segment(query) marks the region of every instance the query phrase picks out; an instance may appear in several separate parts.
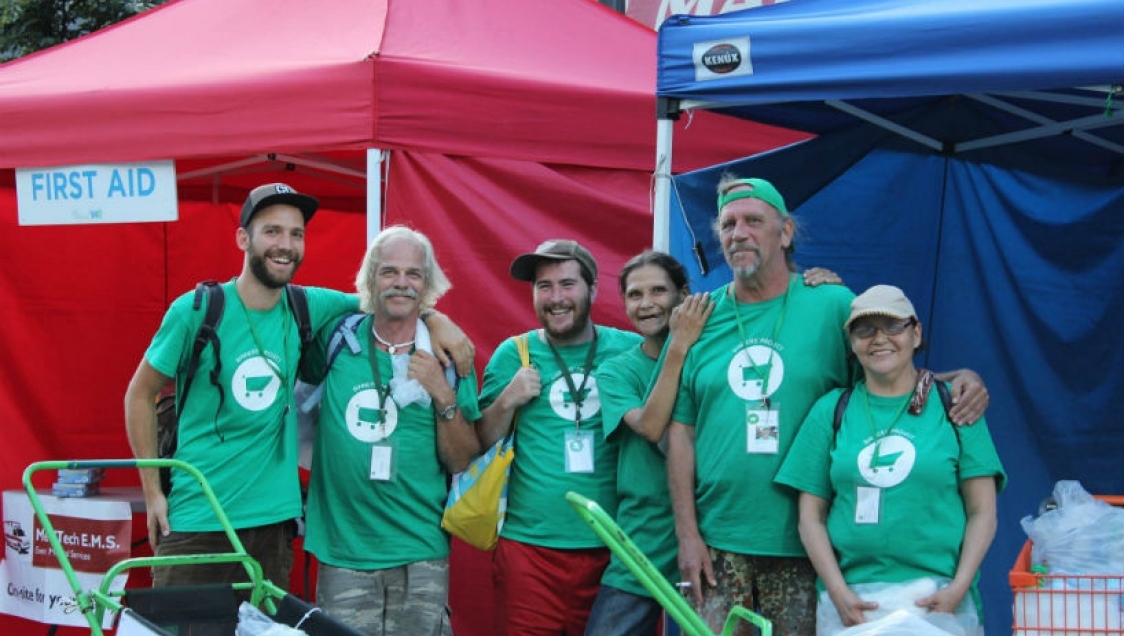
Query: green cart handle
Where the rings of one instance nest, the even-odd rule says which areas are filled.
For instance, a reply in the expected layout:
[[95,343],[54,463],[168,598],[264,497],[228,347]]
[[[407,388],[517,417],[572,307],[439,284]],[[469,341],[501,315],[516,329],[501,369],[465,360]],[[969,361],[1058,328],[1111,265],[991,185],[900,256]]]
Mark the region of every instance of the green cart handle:
[[[572,491],[566,494],[566,500],[574,510],[609,548],[614,555],[624,564],[677,624],[685,636],[715,636],[707,624],[685,599],[650,561],[644,553],[604,510],[596,502]],[[760,636],[772,636],[772,622],[742,606],[738,605],[733,607],[727,616],[722,635],[727,636],[734,633],[740,620],[748,621],[760,628]]]
[[[259,563],[248,554],[219,503],[218,498],[201,472],[192,465],[177,459],[110,459],[95,460],[42,461],[30,464],[23,473],[23,484],[38,520],[45,533],[67,581],[75,595],[75,602],[89,623],[92,636],[103,636],[102,623],[106,609],[118,613],[123,607],[116,597],[122,593],[109,591],[113,580],[128,569],[146,567],[220,563],[242,563],[250,582],[232,584],[233,589],[251,589],[251,604],[257,606],[263,603],[271,614],[277,610],[271,599],[284,596],[284,590],[265,580]],[[216,517],[234,550],[229,553],[129,558],[114,564],[106,573],[99,588],[88,592],[84,590],[43,506],[40,498],[32,483],[32,476],[41,470],[116,468],[166,468],[186,471],[198,482]]]

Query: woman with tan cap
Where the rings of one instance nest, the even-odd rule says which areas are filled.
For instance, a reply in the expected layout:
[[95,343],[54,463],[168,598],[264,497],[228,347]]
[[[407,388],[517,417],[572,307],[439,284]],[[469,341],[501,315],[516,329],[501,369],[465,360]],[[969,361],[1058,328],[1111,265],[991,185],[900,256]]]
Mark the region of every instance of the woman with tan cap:
[[933,612],[956,613],[961,627],[983,623],[976,581],[980,564],[994,537],[996,526],[996,493],[1004,488],[1006,477],[984,420],[960,429],[949,422],[932,372],[915,367],[913,355],[922,348],[922,327],[911,302],[899,288],[878,284],[854,299],[846,325],[851,351],[864,370],[864,378],[851,390],[836,389],[819,400],[809,414],[774,481],[799,491],[799,534],[817,573],[821,594],[817,618],[819,635],[830,625],[851,626],[871,620],[891,609],[871,600],[870,590],[891,588],[902,592],[896,600],[920,613]]

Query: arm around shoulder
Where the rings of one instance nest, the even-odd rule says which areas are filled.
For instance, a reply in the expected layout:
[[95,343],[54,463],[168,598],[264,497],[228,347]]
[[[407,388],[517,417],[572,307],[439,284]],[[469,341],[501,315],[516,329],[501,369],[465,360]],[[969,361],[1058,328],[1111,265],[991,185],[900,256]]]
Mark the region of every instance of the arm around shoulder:
[[989,396],[987,388],[979,374],[970,369],[960,369],[954,371],[944,372],[935,374],[937,380],[951,383],[951,394],[953,405],[949,415],[953,422],[958,425],[972,424],[982,417],[989,403]]
[[446,315],[434,309],[424,311],[421,318],[430,332],[434,354],[445,368],[450,364],[450,357],[455,365],[458,376],[467,378],[473,369],[473,363],[475,352],[475,347],[464,332]]

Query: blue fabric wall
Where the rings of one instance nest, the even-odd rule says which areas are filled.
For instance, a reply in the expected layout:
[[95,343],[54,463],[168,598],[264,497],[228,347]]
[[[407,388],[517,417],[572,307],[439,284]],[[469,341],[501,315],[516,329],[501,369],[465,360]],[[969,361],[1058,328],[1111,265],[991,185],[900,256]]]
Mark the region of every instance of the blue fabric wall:
[[[801,267],[824,266],[836,270],[857,294],[875,283],[901,286],[917,307],[929,349],[919,354],[918,364],[938,371],[968,366],[983,375],[992,399],[986,418],[1010,478],[1009,489],[999,497],[999,531],[983,567],[982,584],[989,634],[1010,634],[1012,597],[1007,575],[1026,539],[1018,520],[1034,512],[1058,479],[1077,479],[1092,493],[1124,494],[1124,181],[1118,164],[1109,174],[1092,174],[1082,166],[1016,146],[955,158],[913,150],[867,128],[821,137],[796,146],[676,178],[671,211],[671,252],[690,267],[694,289],[705,290],[729,281],[730,275],[710,229],[715,215],[715,186],[722,171],[770,179],[785,196],[800,224],[796,255]],[[693,248],[697,238],[713,271],[703,275]]]

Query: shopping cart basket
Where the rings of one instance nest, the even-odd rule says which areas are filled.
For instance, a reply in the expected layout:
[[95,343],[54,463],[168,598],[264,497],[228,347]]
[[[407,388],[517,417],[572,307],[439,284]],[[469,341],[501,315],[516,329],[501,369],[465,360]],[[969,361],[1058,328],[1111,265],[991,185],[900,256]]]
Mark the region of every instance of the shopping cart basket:
[[[216,625],[229,626],[229,635],[237,621],[237,591],[249,592],[249,603],[261,608],[275,621],[300,628],[311,636],[362,636],[359,632],[347,627],[265,579],[260,564],[247,553],[210,486],[200,471],[190,464],[174,459],[123,460],[49,461],[31,463],[23,473],[23,483],[34,511],[62,571],[73,592],[76,607],[86,618],[93,636],[103,636],[102,624],[107,611],[118,616],[117,634],[171,635],[175,633],[188,633],[194,612],[207,613],[205,620],[212,630]],[[111,566],[97,589],[84,589],[32,483],[32,474],[44,470],[97,468],[169,468],[188,472],[200,485],[203,493],[232,546],[232,552],[178,556],[135,557],[122,560]],[[248,580],[244,582],[209,586],[173,587],[124,591],[110,590],[112,582],[127,570],[163,566],[183,566],[234,562],[245,569]]]
[[[597,503],[575,492],[569,492],[566,496],[567,500],[574,509],[590,526],[597,535],[610,549],[617,558],[621,560],[660,604],[671,618],[676,621],[683,633],[689,636],[715,636],[708,626],[689,604],[650,561],[631,539]],[[741,619],[759,627],[761,636],[772,636],[772,622],[739,605],[732,608],[726,619],[722,634],[728,636],[733,633]]]
[[[1013,636],[1069,636],[1124,635],[1124,572],[1105,575],[1052,574],[1034,571],[1031,565],[1032,541],[1026,540],[1009,575],[1009,580],[1014,596]],[[1097,498],[1115,506],[1124,506],[1124,496],[1097,496]]]

